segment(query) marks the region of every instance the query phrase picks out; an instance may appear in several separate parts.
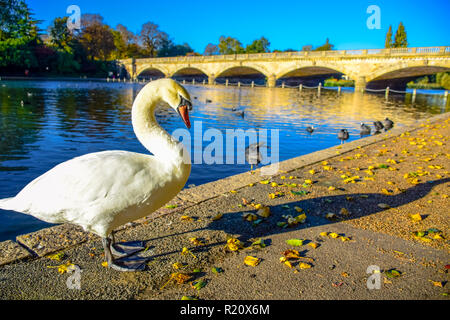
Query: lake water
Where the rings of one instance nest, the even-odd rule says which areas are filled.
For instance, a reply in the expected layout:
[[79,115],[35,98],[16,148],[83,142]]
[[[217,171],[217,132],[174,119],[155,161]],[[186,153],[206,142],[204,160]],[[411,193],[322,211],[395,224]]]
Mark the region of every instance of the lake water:
[[[88,81],[0,81],[0,198],[14,196],[30,181],[62,162],[87,153],[109,150],[123,150],[146,153],[134,135],[131,124],[131,108],[133,100],[143,85],[134,83],[112,83]],[[339,96],[336,91],[323,89],[319,98],[316,90],[299,89],[228,87],[220,86],[214,87],[186,85],[194,103],[190,121],[196,127],[201,120],[203,132],[211,128],[217,129],[224,133],[226,129],[279,129],[279,161],[284,160],[340,144],[336,133],[342,128],[348,128],[350,135],[349,141],[359,139],[359,126],[362,121],[372,125],[373,120],[383,120],[386,116],[393,120],[397,126],[411,125],[418,120],[448,111],[450,105],[440,95],[417,95],[415,103],[411,103],[411,95],[391,95],[387,101],[383,95],[358,94],[344,90]],[[16,235],[38,230],[49,225],[32,217],[14,212],[0,210],[0,240],[14,239]],[[187,186],[197,185],[250,170],[249,164],[194,164]],[[160,107],[157,112],[157,120],[170,133],[184,125],[176,112]],[[308,125],[314,125],[316,129],[312,136],[304,130]],[[245,112],[243,118],[232,111],[233,106]],[[198,152],[212,142],[207,141],[201,146],[197,145]],[[236,149],[236,153],[245,148],[240,144]],[[192,153],[196,146],[192,143]]]

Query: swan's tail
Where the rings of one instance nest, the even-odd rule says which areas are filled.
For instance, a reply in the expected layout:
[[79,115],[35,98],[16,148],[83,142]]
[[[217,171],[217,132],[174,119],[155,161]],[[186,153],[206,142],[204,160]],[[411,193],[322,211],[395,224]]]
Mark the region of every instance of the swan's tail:
[[7,210],[14,210],[12,205],[11,200],[14,199],[13,197],[11,198],[0,199],[0,209]]

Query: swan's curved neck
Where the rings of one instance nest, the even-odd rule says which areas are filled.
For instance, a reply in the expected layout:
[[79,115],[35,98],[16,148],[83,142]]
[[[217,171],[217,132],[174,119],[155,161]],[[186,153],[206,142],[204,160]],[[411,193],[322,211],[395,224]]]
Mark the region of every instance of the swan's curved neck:
[[176,166],[182,169],[182,165],[190,165],[190,159],[187,152],[183,152],[184,148],[183,144],[176,140],[161,127],[156,120],[154,113],[157,104],[162,100],[160,95],[159,88],[155,86],[147,85],[138,94],[133,104],[132,111],[132,122],[134,131],[138,139],[144,147],[152,153],[162,162],[172,167]]

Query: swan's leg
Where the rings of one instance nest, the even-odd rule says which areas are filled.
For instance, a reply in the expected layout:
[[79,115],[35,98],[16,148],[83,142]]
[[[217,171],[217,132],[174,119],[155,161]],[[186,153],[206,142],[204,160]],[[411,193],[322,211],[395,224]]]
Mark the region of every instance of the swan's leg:
[[104,249],[106,259],[109,267],[114,269],[118,271],[140,271],[145,269],[147,259],[136,259],[124,260],[122,261],[114,258],[111,250],[112,238],[106,237],[108,238],[102,238],[102,242]]
[[110,245],[110,249],[113,256],[117,258],[121,258],[129,256],[142,250],[145,249],[144,243],[141,241],[136,241],[124,243],[116,243],[115,240],[114,233],[113,231],[110,237],[111,242]]

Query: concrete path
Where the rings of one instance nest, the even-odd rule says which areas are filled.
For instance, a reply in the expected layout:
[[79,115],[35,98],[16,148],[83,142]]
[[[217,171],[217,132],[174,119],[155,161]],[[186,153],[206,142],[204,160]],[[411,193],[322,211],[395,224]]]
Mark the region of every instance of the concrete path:
[[[449,235],[449,157],[450,115],[444,114],[427,121],[418,122],[416,128],[402,128],[280,163],[280,172],[271,178],[247,173],[182,191],[170,205],[122,230],[116,235],[119,240],[145,240],[148,248],[143,254],[151,258],[145,272],[121,273],[102,266],[104,259],[100,239],[71,226],[61,225],[18,237],[16,242],[8,241],[0,243],[0,299],[180,299],[184,296],[204,299],[448,299]],[[76,265],[60,275],[55,267],[67,263]],[[248,255],[259,259],[256,266],[245,265],[244,260]],[[237,250],[227,242],[230,238],[239,240],[243,246]],[[290,266],[279,259],[289,254],[301,257],[288,259]],[[302,239],[302,245],[294,246],[287,243],[291,239]],[[270,216],[258,211],[259,206],[270,208]],[[261,238],[263,245],[250,245]],[[55,260],[54,253],[61,253],[60,261]],[[380,272],[367,273],[368,267]],[[369,284],[378,288],[369,289],[367,283],[370,276]],[[183,247],[190,251],[183,254]]]

